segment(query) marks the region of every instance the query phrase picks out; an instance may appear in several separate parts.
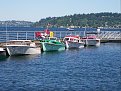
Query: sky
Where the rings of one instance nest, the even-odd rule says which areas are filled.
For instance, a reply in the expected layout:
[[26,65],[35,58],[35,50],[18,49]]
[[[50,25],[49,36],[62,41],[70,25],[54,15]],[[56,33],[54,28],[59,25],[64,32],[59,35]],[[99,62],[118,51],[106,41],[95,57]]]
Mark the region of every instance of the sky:
[[13,20],[19,20],[30,21],[34,22],[38,21],[43,18],[50,17],[58,17],[68,15],[79,14],[98,13],[103,12],[107,12],[120,13],[120,0],[0,0],[0,21]]

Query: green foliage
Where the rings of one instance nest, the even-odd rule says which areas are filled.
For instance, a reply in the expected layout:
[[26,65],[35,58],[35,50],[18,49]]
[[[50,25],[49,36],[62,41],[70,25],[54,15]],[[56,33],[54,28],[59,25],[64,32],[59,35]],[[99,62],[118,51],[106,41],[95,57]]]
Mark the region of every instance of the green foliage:
[[44,19],[41,19],[40,21],[33,24],[34,27],[48,27],[46,26],[51,27],[71,27],[69,26],[78,27],[86,27],[84,26],[89,27],[121,27],[121,13],[91,13],[89,14],[77,14],[65,16],[59,17],[48,17]]

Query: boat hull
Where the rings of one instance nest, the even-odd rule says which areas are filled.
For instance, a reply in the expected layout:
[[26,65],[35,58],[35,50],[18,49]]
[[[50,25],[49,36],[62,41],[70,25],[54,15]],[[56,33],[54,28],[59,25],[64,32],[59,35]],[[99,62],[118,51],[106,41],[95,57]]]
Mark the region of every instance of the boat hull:
[[50,43],[46,42],[48,43],[44,42],[42,44],[43,51],[60,51],[65,50],[65,45],[63,44],[58,44]]
[[32,47],[28,46],[24,45],[26,46],[6,46],[6,49],[9,55],[22,55],[27,54],[25,55],[30,54],[40,54],[41,52],[41,51],[40,47]]
[[6,52],[4,48],[0,48],[0,58],[6,56]]
[[86,39],[82,41],[86,42],[85,43],[85,46],[100,46],[100,39]]
[[79,48],[84,47],[84,43],[74,42],[72,42],[66,41],[66,46],[67,50],[69,48]]

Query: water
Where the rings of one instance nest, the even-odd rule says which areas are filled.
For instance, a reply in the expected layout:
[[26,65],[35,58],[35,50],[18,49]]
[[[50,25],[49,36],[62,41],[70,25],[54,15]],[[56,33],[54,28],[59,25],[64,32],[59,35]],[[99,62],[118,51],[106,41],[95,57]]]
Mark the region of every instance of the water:
[[80,49],[74,49],[58,52],[43,52],[42,54],[36,55],[17,56],[13,56],[3,59],[1,59],[0,64],[0,91],[121,91],[121,43],[117,44],[118,43],[107,43],[105,44],[101,44],[101,46],[99,47],[88,47]]

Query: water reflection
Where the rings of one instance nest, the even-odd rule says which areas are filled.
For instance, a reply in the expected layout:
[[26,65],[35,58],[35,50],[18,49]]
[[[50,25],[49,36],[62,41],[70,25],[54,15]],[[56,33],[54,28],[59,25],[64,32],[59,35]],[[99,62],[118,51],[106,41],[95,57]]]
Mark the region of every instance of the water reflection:
[[101,46],[97,48],[98,47],[86,47],[82,49],[71,49],[63,51],[47,52],[42,52],[41,54],[37,55],[29,55],[15,56],[11,56],[7,58],[4,59],[7,61],[1,62],[0,63],[0,91],[29,91],[30,88],[33,91],[73,91],[120,91],[121,89],[121,84],[120,86],[121,81],[121,77],[120,73],[121,69],[121,54],[120,56],[121,50],[121,44],[110,44],[106,43],[108,44],[101,44]]
[[44,55],[48,54],[46,55],[51,54],[53,55],[54,54],[59,54],[65,52],[63,51],[50,51],[46,52],[42,52],[41,54]]
[[6,60],[9,61],[30,61],[37,57],[39,54],[35,54],[37,55],[18,55],[6,57]]
[[9,57],[7,56],[6,56],[0,55],[0,62],[3,61],[4,61]]

